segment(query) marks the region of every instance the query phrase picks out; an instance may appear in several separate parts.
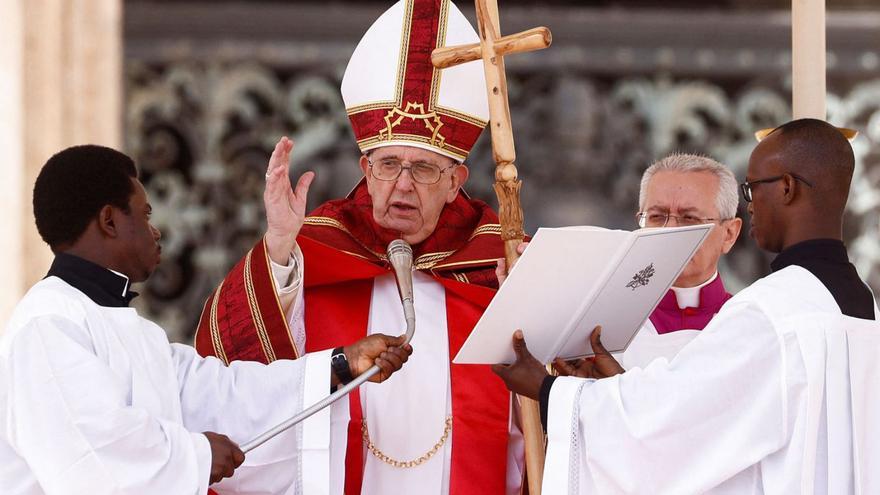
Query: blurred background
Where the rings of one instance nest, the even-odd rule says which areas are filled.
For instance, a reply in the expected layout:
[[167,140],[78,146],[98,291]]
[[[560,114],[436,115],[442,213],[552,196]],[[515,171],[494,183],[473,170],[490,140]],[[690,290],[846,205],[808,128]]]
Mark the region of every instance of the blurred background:
[[[118,147],[136,159],[154,208],[154,222],[163,232],[163,262],[135,303],[144,315],[164,325],[174,340],[189,342],[205,298],[237,260],[258,240],[265,226],[262,205],[263,176],[270,151],[281,134],[295,139],[292,176],[314,169],[318,177],[310,192],[309,207],[346,194],[359,180],[358,153],[339,92],[341,76],[357,40],[392,1],[0,0],[0,104],[0,149],[5,150],[0,179],[0,218],[5,226],[0,254],[9,268],[0,293],[0,325],[25,289],[44,275],[52,259],[34,230],[29,196],[37,171],[51,154],[71,144],[92,142]],[[527,232],[541,227],[584,224],[634,229],[640,175],[652,161],[674,151],[708,154],[730,166],[742,181],[756,131],[790,120],[790,2],[780,0],[672,1],[499,0],[503,35],[544,24],[554,33],[551,49],[507,58],[508,81]],[[828,118],[834,124],[860,130],[853,144],[858,162],[848,210],[846,239],[854,264],[877,292],[880,288],[880,6],[876,0],[828,0]],[[759,252],[750,239],[742,237],[721,270],[732,292],[767,273],[769,257]],[[471,195],[495,205],[489,133],[484,133],[468,160],[472,172],[466,188]],[[455,3],[473,23],[473,4],[463,0]]]

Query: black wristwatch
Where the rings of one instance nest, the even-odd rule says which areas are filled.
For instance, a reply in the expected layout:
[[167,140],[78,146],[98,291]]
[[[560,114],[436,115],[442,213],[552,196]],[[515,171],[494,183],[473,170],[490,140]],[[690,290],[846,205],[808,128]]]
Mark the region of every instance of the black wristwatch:
[[353,378],[348,360],[343,350],[343,347],[336,347],[331,354],[331,369],[336,376],[343,385],[347,384],[353,380]]

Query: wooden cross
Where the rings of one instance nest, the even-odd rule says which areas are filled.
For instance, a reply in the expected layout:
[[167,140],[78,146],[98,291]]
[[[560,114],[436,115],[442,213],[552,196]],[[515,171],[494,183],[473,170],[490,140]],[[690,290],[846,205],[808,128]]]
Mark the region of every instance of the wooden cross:
[[[540,27],[505,37],[501,37],[497,0],[475,0],[480,42],[468,45],[438,48],[432,52],[432,64],[438,68],[446,68],[482,59],[485,72],[490,115],[490,126],[494,159],[496,164],[494,188],[498,197],[502,240],[505,244],[505,255],[508,271],[519,257],[516,248],[524,238],[522,210],[520,204],[520,184],[515,163],[515,149],[508,102],[504,56],[547,48],[551,43],[551,34],[548,28]],[[544,438],[538,403],[528,398],[520,397],[525,445],[526,463],[529,491],[530,495],[540,495],[544,463]]]

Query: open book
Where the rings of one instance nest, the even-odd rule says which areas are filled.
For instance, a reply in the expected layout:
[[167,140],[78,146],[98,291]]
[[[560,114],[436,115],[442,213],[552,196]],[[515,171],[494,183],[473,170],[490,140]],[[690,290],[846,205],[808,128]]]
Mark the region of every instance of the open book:
[[535,236],[484,313],[453,361],[457,364],[481,364],[512,363],[515,359],[511,343],[512,332],[521,328],[531,353],[544,364],[559,356],[566,359],[592,355],[588,337],[596,325],[602,325],[602,344],[611,352],[623,351],[707,236],[713,224],[684,227],[651,228],[634,231],[609,230],[593,227],[540,228]]

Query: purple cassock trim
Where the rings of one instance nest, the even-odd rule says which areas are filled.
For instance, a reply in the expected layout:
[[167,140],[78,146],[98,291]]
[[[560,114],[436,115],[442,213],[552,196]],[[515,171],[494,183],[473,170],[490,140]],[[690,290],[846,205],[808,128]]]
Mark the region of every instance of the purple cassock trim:
[[723,304],[733,296],[726,292],[721,277],[717,276],[715,280],[700,289],[700,307],[693,307],[679,308],[676,296],[672,288],[668,291],[650,316],[650,320],[653,324],[658,334],[664,334],[685,329],[701,330],[707,326],[712,317],[719,312]]

